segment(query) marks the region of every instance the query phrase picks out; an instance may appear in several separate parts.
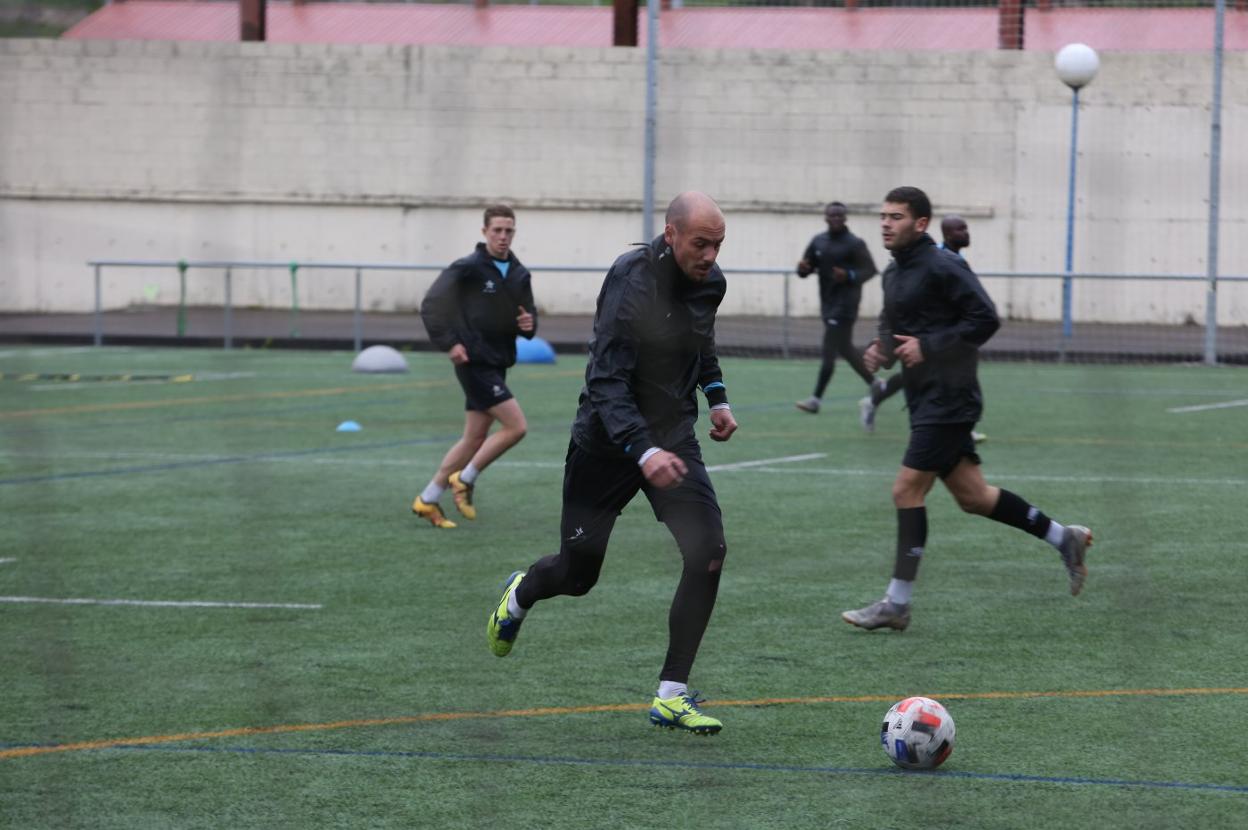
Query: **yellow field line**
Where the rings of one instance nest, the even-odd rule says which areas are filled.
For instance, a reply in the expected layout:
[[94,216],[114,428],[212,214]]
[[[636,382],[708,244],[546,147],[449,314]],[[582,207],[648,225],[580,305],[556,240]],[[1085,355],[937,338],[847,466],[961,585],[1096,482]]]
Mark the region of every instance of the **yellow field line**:
[[448,385],[443,381],[406,381],[408,382],[354,387],[341,387],[270,392],[139,401],[130,401],[105,404],[93,404],[4,412],[0,412],[0,418],[19,418],[52,415],[94,413],[125,410],[134,410],[273,399],[283,399],[383,391],[405,388],[416,388]]
[[[648,709],[646,704],[603,704],[599,705],[484,711],[449,712],[384,718],[348,720],[323,723],[290,724],[261,727],[242,727],[222,730],[79,742],[46,746],[20,747],[0,750],[0,760],[50,754],[221,738],[411,724],[429,722],[551,716],[609,712],[632,712]],[[1040,698],[1094,698],[1155,696],[1166,697],[1201,695],[1248,695],[1248,688],[1218,688],[1016,691],[934,694],[929,696],[942,700],[1010,700]],[[717,707],[733,706],[742,707],[836,703],[894,703],[899,697],[894,695],[827,696],[714,701]]]

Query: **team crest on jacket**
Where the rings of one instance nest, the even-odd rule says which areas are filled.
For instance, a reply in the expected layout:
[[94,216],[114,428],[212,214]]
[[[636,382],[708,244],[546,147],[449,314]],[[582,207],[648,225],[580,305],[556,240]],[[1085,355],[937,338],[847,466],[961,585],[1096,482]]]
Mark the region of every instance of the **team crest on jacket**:
[[496,285],[492,279],[487,279],[484,285],[483,293],[490,294],[496,293]]

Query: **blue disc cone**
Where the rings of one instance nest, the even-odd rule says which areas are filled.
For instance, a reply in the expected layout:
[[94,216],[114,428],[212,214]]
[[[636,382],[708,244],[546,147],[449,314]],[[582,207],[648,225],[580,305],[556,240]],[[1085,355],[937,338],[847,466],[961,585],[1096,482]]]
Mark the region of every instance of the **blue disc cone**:
[[547,363],[552,364],[556,362],[555,351],[549,342],[539,337],[535,337],[530,340],[518,336],[516,340],[517,363]]

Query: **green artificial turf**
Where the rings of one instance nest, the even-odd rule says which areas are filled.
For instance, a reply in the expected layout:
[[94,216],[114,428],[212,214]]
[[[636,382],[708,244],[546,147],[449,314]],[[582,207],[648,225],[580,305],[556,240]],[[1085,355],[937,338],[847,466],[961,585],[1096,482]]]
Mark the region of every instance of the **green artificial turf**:
[[[879,598],[891,570],[896,527],[889,489],[908,434],[899,399],[886,403],[870,436],[856,422],[861,383],[842,366],[817,417],[793,409],[814,379],[811,361],[723,360],[739,431],[728,444],[702,443],[724,513],[729,552],[716,609],[691,679],[725,729],[712,739],[653,730],[645,715],[666,646],[666,616],[680,568],[676,547],[640,496],[619,519],[599,584],[586,598],[555,598],[533,610],[512,655],[501,661],[487,651],[483,629],[504,577],[557,547],[561,471],[584,358],[513,369],[507,377],[529,419],[529,436],[480,477],[477,520],[443,532],[412,516],[408,507],[462,427],[462,399],[445,357],[415,353],[409,375],[353,375],[348,353],[126,349],[13,349],[0,353],[0,633],[0,825],[25,828],[244,827],[745,828],[908,827],[1248,827],[1248,750],[1238,735],[1248,694],[1244,495],[1248,479],[1248,408],[1168,410],[1248,399],[1248,374],[1241,368],[985,364],[984,473],[1062,522],[1088,524],[1095,533],[1085,593],[1072,599],[1057,553],[1028,534],[959,511],[939,484],[928,501],[930,534],[908,631],[865,633],[842,623],[838,613]],[[892,701],[915,693],[942,699],[958,723],[955,753],[936,774],[895,771],[878,745],[879,722]],[[317,608],[34,603],[29,598],[313,605]],[[168,376],[169,380],[119,381],[122,374]]]

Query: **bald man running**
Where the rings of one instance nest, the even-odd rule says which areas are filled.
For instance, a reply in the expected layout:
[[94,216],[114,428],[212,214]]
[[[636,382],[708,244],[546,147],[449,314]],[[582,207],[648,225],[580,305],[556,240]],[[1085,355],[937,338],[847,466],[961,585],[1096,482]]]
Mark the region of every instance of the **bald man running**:
[[620,256],[609,270],[599,294],[587,369],[566,457],[559,551],[508,577],[501,599],[487,621],[487,641],[494,654],[501,657],[510,653],[523,620],[536,602],[561,595],[582,596],[596,585],[616,519],[639,491],[645,494],[657,519],[670,529],[683,559],[683,571],[668,615],[669,645],[650,713],[653,725],[703,734],[719,733],[722,723],[700,711],[697,693],[688,690],[689,674],[714,605],[726,550],[720,509],[695,436],[698,387],[708,400],[711,439],[726,442],[738,427],[730,410],[715,347],[714,320],[727,286],[716,260],[725,236],[725,217],[707,194],[690,192],[679,195],[668,207],[663,235]]

